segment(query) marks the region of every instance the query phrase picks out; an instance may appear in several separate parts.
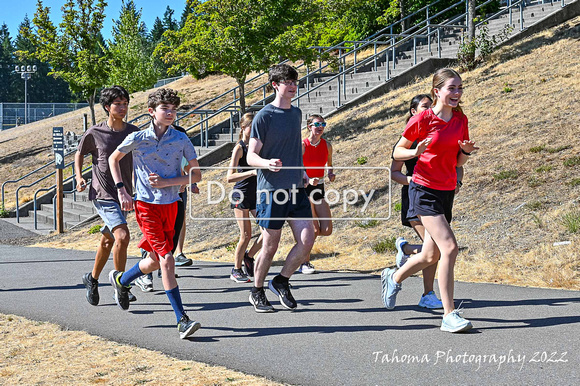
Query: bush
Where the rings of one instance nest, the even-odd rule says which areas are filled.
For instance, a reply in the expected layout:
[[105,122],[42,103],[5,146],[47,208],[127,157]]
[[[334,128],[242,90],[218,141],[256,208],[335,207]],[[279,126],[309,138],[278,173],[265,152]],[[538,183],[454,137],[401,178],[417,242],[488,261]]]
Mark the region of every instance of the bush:
[[99,233],[101,229],[101,225],[95,225],[91,227],[88,232],[90,234],[94,234]]
[[377,253],[383,253],[392,252],[396,251],[396,247],[395,244],[396,238],[394,237],[390,237],[376,243],[372,246],[372,250]]
[[3,205],[0,208],[0,218],[6,218],[10,216],[10,212],[6,210],[5,209]]
[[506,25],[502,31],[496,35],[489,35],[489,30],[486,24],[480,28],[478,35],[473,40],[465,39],[459,46],[457,56],[460,71],[470,71],[486,61],[497,45],[506,40],[513,29],[513,27]]
[[368,161],[368,157],[364,156],[362,156],[357,158],[356,163],[359,165],[363,165],[367,163]]

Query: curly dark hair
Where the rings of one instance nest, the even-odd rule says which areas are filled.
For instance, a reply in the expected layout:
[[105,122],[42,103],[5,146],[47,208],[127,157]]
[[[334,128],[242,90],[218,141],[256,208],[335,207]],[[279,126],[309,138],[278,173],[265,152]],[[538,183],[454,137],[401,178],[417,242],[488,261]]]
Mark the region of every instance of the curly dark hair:
[[290,81],[294,80],[298,80],[298,74],[296,70],[292,66],[285,64],[279,64],[270,68],[269,73],[269,81],[270,85],[273,82],[279,83],[283,81],[290,80]]
[[149,94],[148,99],[148,108],[154,109],[158,106],[162,104],[170,104],[177,108],[180,104],[180,98],[175,90],[168,88],[160,88]]
[[109,115],[109,111],[106,108],[106,106],[111,106],[115,99],[122,98],[129,102],[130,100],[129,94],[126,89],[118,85],[111,86],[113,87],[106,88],[101,91],[100,98],[100,102],[107,115]]

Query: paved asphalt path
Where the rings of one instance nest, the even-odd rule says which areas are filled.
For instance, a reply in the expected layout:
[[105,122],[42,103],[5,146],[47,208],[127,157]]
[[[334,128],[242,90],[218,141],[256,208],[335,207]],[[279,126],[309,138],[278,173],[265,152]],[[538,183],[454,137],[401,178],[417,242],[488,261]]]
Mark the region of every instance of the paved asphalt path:
[[[299,309],[293,312],[282,309],[278,301],[269,290],[266,294],[278,312],[271,314],[257,314],[248,303],[250,284],[237,284],[229,280],[230,265],[196,261],[192,267],[178,268],[180,287],[185,307],[191,317],[202,322],[202,328],[189,340],[179,340],[172,310],[163,291],[144,293],[133,287],[138,300],[128,311],[121,311],[113,301],[113,292],[105,277],[113,263],[107,263],[100,285],[101,303],[97,308],[87,303],[80,276],[92,268],[94,253],[0,245],[0,313],[21,315],[34,320],[48,321],[115,341],[161,351],[174,357],[219,365],[291,384],[318,385],[465,384],[542,384],[565,385],[578,384],[580,369],[580,292],[516,287],[487,284],[456,283],[457,302],[463,301],[464,314],[476,327],[469,333],[453,334],[440,332],[441,311],[426,311],[417,307],[422,284],[420,278],[410,278],[405,282],[395,310],[387,312],[380,300],[380,277],[356,273],[321,273],[314,275],[295,274],[291,281]],[[154,288],[159,289],[162,283],[155,277]],[[274,266],[271,272],[278,272],[281,266]],[[137,258],[130,258],[128,264],[133,264]]]

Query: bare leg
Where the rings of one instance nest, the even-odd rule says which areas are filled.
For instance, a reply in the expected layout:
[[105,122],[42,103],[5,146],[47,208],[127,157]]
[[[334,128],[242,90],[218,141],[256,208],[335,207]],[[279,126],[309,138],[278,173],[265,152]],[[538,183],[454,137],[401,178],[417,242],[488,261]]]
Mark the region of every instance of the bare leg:
[[315,240],[313,221],[309,220],[287,220],[290,226],[294,236],[296,243],[287,256],[283,267],[281,271],[281,275],[289,278],[298,268],[304,261],[306,256],[309,254]]
[[[261,233],[257,240],[253,243],[252,247],[249,249],[248,254],[249,257],[253,258],[256,254],[262,247],[262,240],[263,238]],[[255,209],[250,211],[252,214],[255,219],[256,217],[256,211]],[[250,224],[251,226],[251,221]]]
[[241,269],[242,265],[243,258],[246,250],[251,240],[251,222],[249,218],[249,209],[234,209],[234,214],[236,218],[238,226],[240,230],[240,238],[237,244],[235,252],[234,269]]
[[111,252],[114,243],[114,239],[108,234],[102,234],[101,237],[99,246],[98,246],[95,258],[94,266],[91,274],[94,279],[98,280],[101,273],[107,262]]
[[258,288],[263,287],[265,279],[269,271],[274,256],[278,248],[281,235],[281,229],[273,229],[261,228],[263,239],[263,246],[255,262],[254,271],[254,286]]
[[118,226],[113,229],[113,233],[115,241],[113,247],[113,259],[115,270],[120,271],[125,271],[127,258],[127,251],[130,240],[130,233],[127,224],[123,224]]
[[[437,267],[437,263],[436,263],[424,269],[423,270],[423,277],[424,291],[423,296],[430,292],[434,290],[434,280],[436,275]],[[424,241],[425,233],[425,229],[420,221],[411,221],[410,223],[413,228],[419,237]],[[420,253],[422,246],[419,246],[418,251],[413,253]]]
[[183,249],[186,232],[186,216],[184,216],[183,223],[180,233],[177,245],[174,254],[176,256],[182,253],[183,253]]

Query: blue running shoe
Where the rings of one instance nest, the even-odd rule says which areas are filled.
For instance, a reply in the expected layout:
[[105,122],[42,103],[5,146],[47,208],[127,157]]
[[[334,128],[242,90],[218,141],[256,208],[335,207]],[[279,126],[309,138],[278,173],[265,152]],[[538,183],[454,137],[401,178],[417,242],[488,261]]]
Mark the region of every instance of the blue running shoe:
[[441,327],[441,331],[450,332],[454,333],[466,331],[473,327],[470,321],[460,316],[461,311],[458,309],[456,309],[444,317],[443,318]]
[[431,309],[438,309],[443,308],[443,304],[442,304],[441,300],[439,300],[434,292],[435,291],[431,291],[426,294],[427,295],[422,295],[422,296],[418,305],[419,307]]
[[381,273],[382,289],[382,296],[383,302],[386,308],[390,310],[395,308],[396,301],[396,297],[398,292],[402,289],[402,285],[394,282],[393,275],[397,270],[393,268],[387,268]]
[[404,254],[403,250],[403,246],[408,243],[404,238],[400,237],[398,239],[397,237],[395,244],[397,251],[396,260],[396,264],[398,268],[402,267],[405,264],[409,257],[409,255]]

